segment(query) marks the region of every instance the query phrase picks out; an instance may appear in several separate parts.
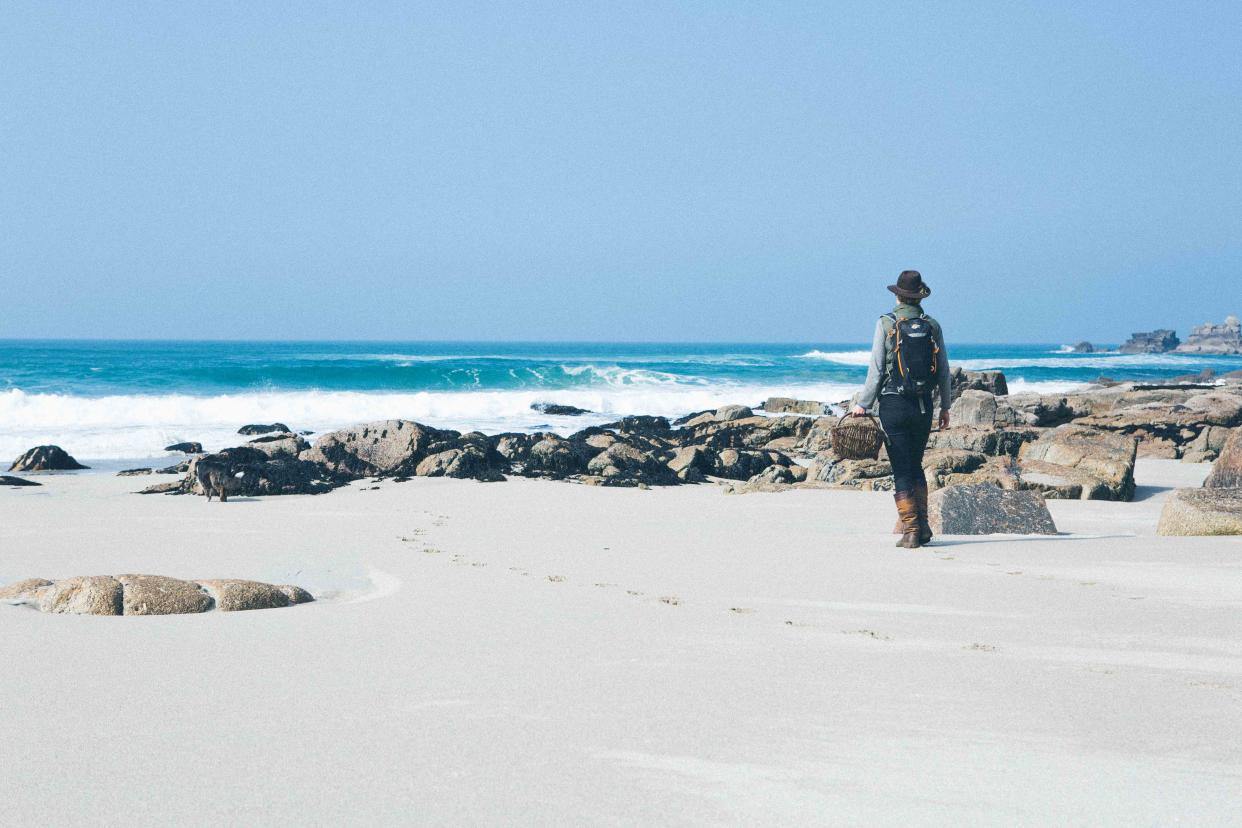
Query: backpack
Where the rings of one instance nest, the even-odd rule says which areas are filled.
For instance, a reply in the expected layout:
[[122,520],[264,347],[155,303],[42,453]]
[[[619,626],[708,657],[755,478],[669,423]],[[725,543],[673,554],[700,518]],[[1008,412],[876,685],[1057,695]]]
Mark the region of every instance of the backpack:
[[895,314],[884,314],[893,323],[889,335],[890,344],[889,383],[905,397],[922,397],[930,394],[938,382],[937,371],[939,348],[935,338],[933,323],[924,315],[911,318],[897,318]]

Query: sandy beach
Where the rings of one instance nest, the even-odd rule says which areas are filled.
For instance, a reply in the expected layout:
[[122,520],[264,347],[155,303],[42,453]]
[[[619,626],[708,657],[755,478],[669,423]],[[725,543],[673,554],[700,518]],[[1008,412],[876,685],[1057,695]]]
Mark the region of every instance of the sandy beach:
[[930,548],[900,551],[878,527],[891,524],[892,498],[885,493],[814,490],[728,495],[712,484],[647,491],[517,479],[499,485],[444,478],[355,483],[329,494],[207,502],[197,497],[137,496],[147,479],[94,474],[40,475],[41,488],[0,490],[0,581],[136,571],[189,578],[237,577],[303,585],[319,600],[290,609],[161,617],[56,616],[0,605],[0,653],[5,665],[0,793],[5,820],[89,824],[351,823],[492,824],[1231,824],[1242,792],[1242,538],[1156,538],[1155,521],[1171,487],[1199,485],[1209,465],[1142,459],[1135,502],[1049,501],[1060,536],[941,538]]

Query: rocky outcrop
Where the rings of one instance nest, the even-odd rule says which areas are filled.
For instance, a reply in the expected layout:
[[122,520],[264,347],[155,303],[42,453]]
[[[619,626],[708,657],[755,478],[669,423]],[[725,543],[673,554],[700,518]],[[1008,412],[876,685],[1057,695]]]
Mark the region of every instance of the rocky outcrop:
[[1024,445],[1039,438],[1042,431],[1030,428],[983,428],[959,427],[955,425],[948,429],[934,432],[929,436],[928,449],[946,449],[972,452],[990,456],[1016,456]]
[[1076,424],[1135,437],[1140,441],[1139,456],[1176,458],[1184,454],[1186,446],[1195,442],[1208,426],[1232,428],[1242,424],[1242,395],[1222,390],[1203,391],[1196,389],[1155,388],[1125,390],[1115,396],[1111,406],[1075,420]]
[[116,476],[128,477],[129,476],[143,476],[153,474],[153,469],[149,467],[140,467],[138,468],[128,469],[122,470],[116,473]]
[[795,399],[784,397],[769,397],[761,406],[762,410],[770,414],[786,414],[818,416],[832,414],[832,406],[827,403],[816,401]]
[[1220,455],[1230,436],[1234,430],[1226,427],[1208,425],[1203,428],[1197,437],[1182,446],[1181,460],[1188,463],[1209,462],[1215,461]]
[[1167,536],[1201,536],[1242,535],[1242,488],[1177,489],[1165,502],[1157,528],[1157,534]]
[[282,456],[294,458],[298,457],[300,453],[309,449],[310,445],[304,438],[298,435],[286,432],[275,432],[257,438],[248,442],[247,446],[256,449],[273,458]]
[[122,615],[123,601],[123,586],[116,578],[105,576],[84,576],[64,579],[36,589],[37,605],[41,612],[61,614]]
[[415,476],[430,477],[446,477],[493,481],[504,480],[503,470],[507,464],[504,457],[497,452],[489,438],[479,432],[472,432],[454,440],[446,447],[431,446],[429,454],[418,463],[414,470]]
[[1033,534],[1048,535],[1056,534],[1057,530],[1042,495],[1031,491],[1011,491],[989,484],[949,486],[931,493],[928,503],[929,519],[934,532],[939,535]]
[[39,483],[14,476],[0,475],[0,486],[25,487],[33,487],[43,485]]
[[1214,463],[1211,471],[1204,484],[1204,488],[1219,489],[1242,488],[1242,427],[1232,430],[1220,451],[1219,456]]
[[975,428],[1006,428],[1018,425],[1026,425],[1026,418],[1021,414],[1004,398],[999,398],[993,393],[980,390],[968,389],[963,391],[951,407],[951,421],[955,427],[960,426]]
[[254,581],[235,579],[216,579],[197,582],[212,597],[215,607],[221,611],[244,611],[260,609],[280,608],[313,601],[313,597],[302,588],[291,585],[275,585]]
[[312,448],[300,454],[300,459],[321,465],[331,474],[347,479],[366,477],[412,476],[418,464],[439,444],[446,444],[461,435],[457,432],[437,429],[408,420],[388,420],[365,424],[324,434],[317,439]]
[[1074,345],[1070,350],[1072,353],[1081,354],[1090,354],[1095,353],[1096,349],[1093,344],[1087,341],[1083,341]]
[[1045,432],[1038,440],[1024,445],[1019,453],[1019,464],[1023,481],[1037,488],[1040,475],[1057,479],[1046,489],[1051,495],[1063,490],[1066,482],[1082,486],[1078,496],[1084,499],[1115,500],[1128,501],[1133,497],[1135,486],[1133,474],[1137,445],[1135,438],[1070,424]]
[[551,416],[579,416],[592,413],[591,411],[570,405],[558,404],[546,402],[535,402],[530,405],[531,410]]
[[291,432],[294,430],[283,423],[277,422],[269,424],[251,424],[245,425],[239,429],[237,433],[244,436],[250,436],[266,434],[276,432]]
[[55,581],[38,578],[26,579],[0,589],[0,602],[30,605],[46,613],[94,615],[162,615],[275,608],[310,602],[315,599],[308,591],[293,585],[276,585],[235,579],[190,581],[155,575],[129,575],[76,577]]
[[1175,348],[1178,353],[1222,354],[1234,355],[1242,354],[1242,325],[1237,317],[1230,315],[1222,325],[1208,322],[1203,325],[1194,327],[1186,341]]
[[165,447],[163,451],[172,452],[179,452],[189,454],[203,453],[203,448],[200,442],[180,442]]
[[828,452],[815,458],[808,469],[806,480],[829,484],[836,487],[883,491],[891,491],[893,487],[892,467],[887,461],[877,460],[843,460]]
[[115,578],[122,586],[122,615],[157,615],[198,613],[208,611],[212,606],[212,597],[197,583],[158,575],[120,575]]
[[692,483],[702,482],[708,474],[712,474],[717,462],[715,453],[703,446],[687,446],[676,449],[667,464],[681,482]]
[[191,459],[185,476],[177,482],[156,484],[142,490],[142,494],[206,494],[197,478],[200,464],[214,465],[219,471],[218,480],[227,487],[227,495],[257,496],[324,493],[342,484],[343,480],[330,474],[323,466],[286,455],[270,457],[264,452],[249,446],[239,446]]
[[1120,353],[1164,353],[1174,350],[1179,345],[1180,341],[1172,329],[1161,329],[1150,332],[1136,332],[1132,334],[1130,339],[1119,347]]
[[592,458],[587,465],[587,472],[605,485],[618,486],[661,485],[673,485],[680,482],[676,473],[665,463],[634,446],[624,442],[616,442]]
[[77,461],[60,447],[53,445],[44,445],[29,449],[13,462],[8,470],[18,472],[54,471],[63,470],[79,470],[89,468]]
[[[970,390],[985,391],[996,396],[1006,396],[1008,392],[1007,380],[1003,371],[968,371],[956,366],[951,371],[951,392],[953,401],[959,399],[963,393]],[[938,385],[933,391],[933,406],[935,410],[939,410],[941,406],[939,389]]]

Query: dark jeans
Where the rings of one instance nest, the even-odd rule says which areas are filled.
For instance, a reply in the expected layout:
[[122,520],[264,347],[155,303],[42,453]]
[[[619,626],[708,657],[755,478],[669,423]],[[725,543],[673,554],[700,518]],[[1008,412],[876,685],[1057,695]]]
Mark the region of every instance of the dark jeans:
[[932,404],[930,394],[922,400],[922,411],[920,411],[920,400],[902,395],[882,394],[879,399],[879,418],[885,434],[888,456],[894,472],[894,487],[896,492],[912,492],[917,485],[926,483],[922,462],[931,428],[932,416]]

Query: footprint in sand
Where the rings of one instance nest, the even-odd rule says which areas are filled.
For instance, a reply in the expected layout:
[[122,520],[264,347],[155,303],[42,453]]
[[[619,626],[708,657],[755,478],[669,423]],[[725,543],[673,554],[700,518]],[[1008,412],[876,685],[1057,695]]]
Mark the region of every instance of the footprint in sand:
[[631,590],[626,590],[626,594],[633,596],[641,596],[645,594],[639,591]]
[[981,643],[973,643],[962,648],[970,651],[989,652],[996,652],[996,647],[992,645]]
[[549,582],[558,583],[566,581],[566,577],[561,575],[548,575],[547,579]]
[[617,585],[615,584],[605,582],[599,582],[592,584],[596,587],[603,588],[613,587]]
[[881,640],[888,641],[893,640],[891,636],[879,633],[873,630],[867,629],[858,629],[860,630],[848,631],[849,630],[841,631],[845,634],[851,634],[862,635],[877,640]]
[[738,614],[751,614],[755,612],[754,608],[736,607],[731,607],[729,611]]
[[660,602],[673,606],[678,606],[681,602],[679,598],[675,596],[663,596],[659,598]]

